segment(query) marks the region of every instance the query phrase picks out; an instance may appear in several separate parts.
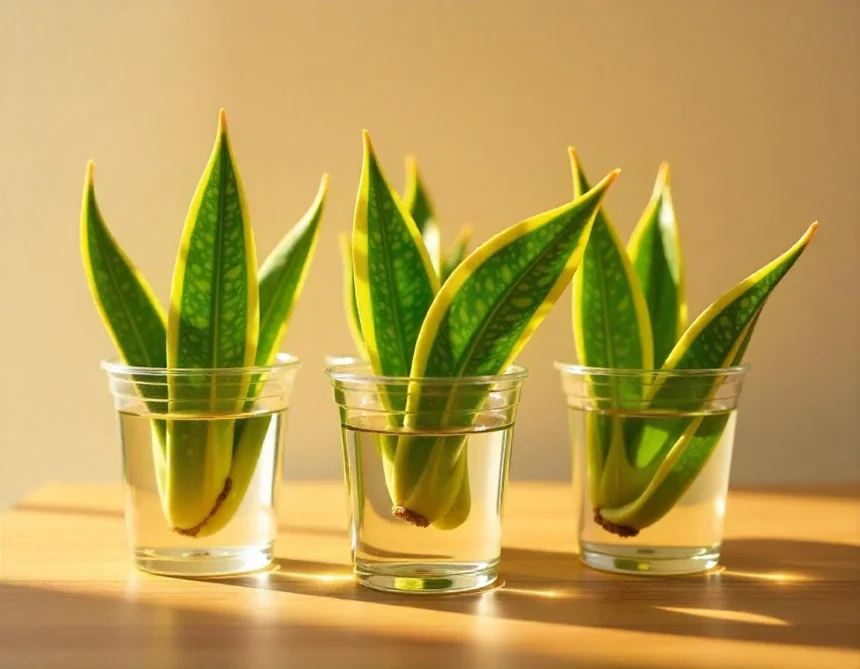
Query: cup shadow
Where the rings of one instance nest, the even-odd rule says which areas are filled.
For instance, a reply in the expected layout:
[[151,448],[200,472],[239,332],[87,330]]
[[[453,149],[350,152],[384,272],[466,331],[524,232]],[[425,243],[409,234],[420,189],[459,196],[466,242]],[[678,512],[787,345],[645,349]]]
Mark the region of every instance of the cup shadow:
[[219,581],[234,586],[264,588],[298,594],[377,603],[445,612],[582,627],[603,628],[731,640],[850,649],[860,649],[860,547],[851,545],[768,539],[738,539],[725,542],[722,567],[703,575],[659,578],[608,574],[585,568],[573,554],[517,548],[503,548],[499,584],[478,593],[442,596],[422,596],[375,592],[356,585],[348,565],[294,560],[284,557],[278,558],[273,569],[263,574],[223,579]]

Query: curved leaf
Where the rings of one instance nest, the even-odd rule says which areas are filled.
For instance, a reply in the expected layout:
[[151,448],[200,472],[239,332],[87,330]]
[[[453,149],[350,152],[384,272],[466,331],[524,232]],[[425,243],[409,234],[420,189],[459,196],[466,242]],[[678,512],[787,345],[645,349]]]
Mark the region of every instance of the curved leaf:
[[315,200],[305,215],[287,234],[262,264],[259,273],[259,304],[260,318],[259,337],[256,353],[256,365],[271,365],[276,356],[296,301],[301,292],[316,245],[329,182],[329,175],[323,175]]
[[[649,468],[652,472],[644,489],[630,486],[630,481],[618,476],[619,484],[627,488],[622,496],[630,500],[624,505],[600,509],[601,518],[616,526],[625,526],[636,531],[655,522],[673,506],[699,473],[719,440],[722,428],[729,413],[682,418],[656,426],[646,421],[635,450],[633,465],[638,469]],[[809,244],[818,226],[815,222],[790,249],[737,285],[703,312],[681,338],[664,364],[663,369],[714,369],[739,364],[745,352],[766,301]],[[716,377],[712,385],[676,376],[654,384],[651,400],[667,407],[674,401],[682,401],[684,409],[689,411],[696,404],[703,406],[719,388],[721,377]]]
[[[225,113],[221,110],[215,146],[188,211],[174,273],[167,329],[167,363],[172,368],[236,368],[254,365],[259,326],[258,291],[254,242],[243,189],[227,133]],[[166,511],[169,521],[178,531],[194,535],[223,499],[225,489],[229,491],[234,421],[172,420],[168,430]],[[172,404],[180,408],[193,401],[205,411],[233,411],[242,407],[248,383],[221,383],[212,375],[190,376],[171,379],[170,390]]]
[[567,286],[580,262],[597,209],[608,188],[617,175],[615,170],[587,193],[568,204],[517,224],[497,235],[472,252],[454,272],[431,306],[420,332],[410,376],[475,376],[501,373],[521,350]]
[[[546,316],[571,279],[580,261],[595,214],[605,193],[618,173],[614,171],[588,193],[569,204],[517,224],[494,237],[470,254],[453,273],[432,304],[421,330],[411,371],[411,377],[437,376],[448,377],[494,375],[507,368]],[[410,438],[407,443],[398,445],[395,460],[395,502],[411,514],[433,522],[447,514],[458,497],[465,465],[461,438]],[[441,398],[435,393],[423,394],[417,385],[410,393],[407,415],[417,428],[448,428],[469,426],[447,424],[446,416],[465,416],[481,396],[473,390],[461,397],[454,391]],[[428,417],[440,424],[423,424]]]
[[366,352],[375,374],[387,376],[408,376],[419,331],[428,309],[440,285],[415,223],[387,181],[374,153],[369,135],[365,130],[363,165],[355,212],[353,247],[353,263],[360,320]]
[[650,201],[632,234],[627,249],[634,268],[640,280],[650,316],[654,347],[654,367],[659,368],[668,356],[687,324],[687,310],[681,247],[671,194],[668,163],[664,163],[660,169]]
[[146,280],[123,251],[106,226],[96,200],[94,182],[94,165],[91,160],[87,166],[81,213],[81,251],[88,284],[98,310],[123,361],[130,366],[161,368],[166,367],[166,315]]
[[727,354],[743,335],[746,327],[753,319],[764,302],[801,255],[812,239],[817,228],[817,223],[813,223],[799,240],[786,252],[744,280],[707,308],[693,323],[683,335],[668,357],[663,369],[700,369],[715,368],[725,364]]

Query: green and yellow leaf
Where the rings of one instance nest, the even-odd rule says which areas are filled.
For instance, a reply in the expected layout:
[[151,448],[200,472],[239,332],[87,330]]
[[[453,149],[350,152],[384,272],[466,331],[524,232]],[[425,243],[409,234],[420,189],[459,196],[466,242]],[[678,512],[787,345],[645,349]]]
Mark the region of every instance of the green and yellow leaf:
[[676,219],[671,194],[668,163],[664,163],[660,168],[651,199],[633,233],[627,247],[632,264],[639,278],[648,308],[654,345],[653,367],[659,368],[665,361],[687,324],[687,311],[682,254]]
[[315,201],[304,216],[288,233],[264,261],[259,272],[259,307],[260,315],[259,338],[256,351],[256,365],[266,366],[273,363],[284,335],[295,304],[302,290],[311,260],[315,250],[329,182],[329,175],[323,175]]
[[[517,224],[494,237],[474,251],[459,265],[435,299],[421,329],[411,371],[411,377],[452,377],[493,375],[505,370],[544,319],[571,279],[581,259],[596,212],[605,193],[618,172],[613,172],[588,193],[568,204]],[[409,438],[407,444],[398,444],[395,460],[395,502],[410,514],[435,522],[450,511],[460,492],[458,473],[466,470],[460,438]],[[467,405],[480,395],[472,392],[465,399],[452,392],[441,400],[436,393],[422,394],[418,386],[410,395],[407,414],[418,428],[458,427],[445,424],[428,425],[420,424],[425,418],[444,423],[447,416],[468,414]]]
[[166,366],[166,315],[147,281],[123,251],[108,229],[97,203],[94,184],[94,165],[91,160],[87,166],[81,213],[81,247],[86,277],[97,308],[116,348],[125,364],[137,367],[162,368]]
[[[653,365],[653,345],[648,307],[639,281],[616,230],[602,207],[597,213],[581,263],[574,280],[574,331],[579,364],[592,367],[619,369],[651,369]],[[569,151],[573,177],[575,197],[580,197],[590,188],[575,151],[572,147]]]
[[817,228],[817,223],[813,223],[796,243],[783,254],[741,282],[712,304],[697,318],[682,336],[663,365],[663,369],[702,369],[717,368],[725,365],[738,340],[744,338],[746,328],[753,320],[766,300],[802,254],[810,243]]
[[[630,458],[632,467],[649,470],[646,486],[631,486],[628,478],[618,476],[619,484],[626,488],[620,496],[626,500],[623,505],[600,507],[600,516],[608,523],[637,531],[657,521],[677,502],[705,465],[717,443],[729,416],[728,412],[709,416],[681,417],[668,423],[663,418],[658,426],[646,420]],[[736,286],[706,309],[685,332],[663,366],[664,370],[718,369],[740,364],[766,301],[809,244],[817,227],[814,223],[789,250]],[[665,407],[678,403],[687,412],[705,404],[719,388],[721,377],[717,376],[710,385],[694,380],[671,376],[655,385],[649,402]]]
[[[585,251],[573,284],[573,325],[577,354],[581,365],[609,369],[650,369],[653,365],[653,347],[648,309],[640,283],[614,226],[602,205],[596,215]],[[586,419],[589,478],[592,500],[597,499],[603,465],[612,445],[622,439],[617,419],[590,414]],[[590,187],[575,150],[569,150],[575,197],[588,191]],[[628,385],[613,377],[612,391],[616,400],[638,400],[642,388],[633,377]]]
[[369,134],[365,130],[363,165],[355,212],[353,244],[353,264],[360,321],[366,353],[374,373],[386,376],[408,376],[419,331],[432,301],[439,288],[439,282],[417,228],[411,216],[387,181],[374,153]]
[[[300,221],[296,223],[263,263],[259,273],[260,334],[256,355],[256,366],[270,366],[275,361],[279,344],[283,338],[295,304],[301,292],[316,245],[329,182],[328,175],[323,175],[317,195],[312,205]],[[232,518],[243,500],[252,479],[271,424],[271,416],[265,415],[241,419],[235,422],[233,451],[229,476],[230,487],[218,506],[197,533],[198,537],[210,536],[224,527]],[[265,382],[254,376],[248,394],[249,409]]]
[[[258,290],[254,242],[243,189],[227,132],[225,113],[221,111],[215,145],[188,212],[174,272],[167,329],[167,362],[169,367],[187,369],[236,368],[254,365],[259,329]],[[169,426],[167,449],[167,492],[164,506],[170,523],[178,531],[195,535],[217,507],[230,485],[229,476],[232,458],[234,423],[228,420],[173,420]],[[225,412],[241,409],[247,389],[247,383],[219,383],[217,375],[206,375],[171,378],[171,402],[181,408],[191,401],[206,411]]]
[[[108,229],[96,200],[94,181],[94,165],[91,160],[87,166],[82,202],[81,219],[81,250],[87,281],[98,311],[123,362],[132,367],[161,368],[166,367],[166,315],[147,281],[124,252]],[[166,437],[166,423],[161,420],[152,420],[153,454],[159,490],[164,486],[164,453]],[[153,413],[167,412],[165,385],[156,383],[138,387],[138,391]]]

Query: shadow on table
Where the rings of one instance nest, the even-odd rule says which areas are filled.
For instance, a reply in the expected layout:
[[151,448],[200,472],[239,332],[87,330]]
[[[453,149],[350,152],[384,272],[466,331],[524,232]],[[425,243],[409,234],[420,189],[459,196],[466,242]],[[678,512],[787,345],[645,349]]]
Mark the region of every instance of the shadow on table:
[[[418,669],[461,666],[528,667],[550,668],[568,666],[570,661],[493,644],[450,638],[443,630],[424,634],[388,633],[382,628],[347,624],[333,620],[330,625],[298,622],[295,607],[289,621],[280,620],[278,606],[255,607],[253,601],[241,610],[223,612],[166,603],[163,591],[142,587],[137,592],[119,590],[111,594],[88,594],[21,583],[0,582],[0,667],[19,669],[158,669],[170,667],[250,667],[262,669],[334,667],[373,668],[400,666]],[[185,593],[185,602],[193,601],[193,595]],[[211,584],[204,583],[200,585],[211,593]],[[598,664],[595,669],[609,669],[609,665]]]
[[515,548],[503,549],[501,575],[504,585],[474,594],[427,597],[378,593],[361,588],[353,582],[348,566],[282,559],[267,573],[221,580],[230,585],[267,588],[293,593],[361,601],[439,611],[585,627],[609,628],[720,639],[825,647],[860,649],[857,621],[860,604],[860,548],[848,545],[765,539],[737,539],[724,543],[724,568],[705,575],[668,578],[655,578],[604,574],[583,567],[574,555]]

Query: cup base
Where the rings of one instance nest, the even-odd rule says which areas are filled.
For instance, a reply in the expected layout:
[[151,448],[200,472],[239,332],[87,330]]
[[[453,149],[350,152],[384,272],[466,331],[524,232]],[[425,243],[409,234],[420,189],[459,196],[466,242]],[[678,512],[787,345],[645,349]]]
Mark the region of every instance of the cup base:
[[144,571],[160,575],[205,578],[241,574],[254,571],[268,567],[273,562],[273,542],[260,545],[236,547],[216,547],[202,546],[196,549],[182,548],[157,548],[135,547],[134,552],[134,561],[137,568]]
[[416,562],[400,563],[380,563],[357,560],[354,571],[355,578],[358,583],[368,588],[380,591],[425,595],[468,592],[481,589],[494,583],[497,578],[497,562],[489,563],[420,563]]
[[647,576],[686,575],[705,572],[717,566],[720,558],[720,546],[698,547],[632,546],[626,546],[580,542],[580,559],[585,565],[598,570],[615,573]]

